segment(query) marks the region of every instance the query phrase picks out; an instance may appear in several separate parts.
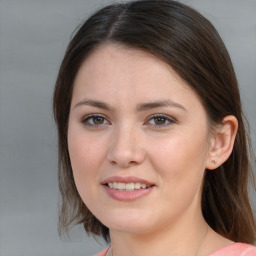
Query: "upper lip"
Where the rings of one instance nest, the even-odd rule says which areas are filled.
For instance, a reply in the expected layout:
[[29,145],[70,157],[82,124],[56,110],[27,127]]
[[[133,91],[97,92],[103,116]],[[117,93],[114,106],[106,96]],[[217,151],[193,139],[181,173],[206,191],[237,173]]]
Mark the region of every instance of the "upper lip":
[[154,185],[153,183],[148,181],[144,179],[143,179],[133,176],[124,177],[120,176],[113,176],[111,177],[110,177],[104,180],[102,183],[104,185],[108,183],[118,182],[121,183],[140,183],[145,184],[149,186]]

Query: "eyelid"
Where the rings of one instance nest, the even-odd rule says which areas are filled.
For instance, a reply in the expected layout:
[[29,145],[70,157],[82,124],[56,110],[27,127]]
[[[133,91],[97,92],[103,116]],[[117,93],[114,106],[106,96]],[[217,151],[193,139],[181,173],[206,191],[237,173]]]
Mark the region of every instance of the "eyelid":
[[106,116],[101,114],[97,114],[93,113],[94,114],[89,114],[84,116],[83,118],[82,116],[81,122],[82,124],[87,126],[90,127],[95,127],[107,125],[105,123],[101,124],[90,124],[85,122],[87,121],[91,118],[100,117],[107,121],[110,125],[111,124]]
[[[96,113],[92,113],[94,114],[89,114],[84,116],[81,120],[81,123],[86,126],[91,127],[99,127],[111,124],[111,123],[105,115]],[[156,114],[153,114],[147,117],[146,121],[143,123],[144,125],[148,123],[151,120],[155,118],[161,117],[165,119],[169,122],[166,124],[156,125],[158,124],[148,124],[152,126],[161,128],[162,127],[166,127],[170,125],[174,124],[178,122],[175,118],[165,114],[161,114],[160,113]],[[100,117],[104,119],[104,121],[107,121],[108,123],[109,124],[104,123],[100,124],[92,124],[86,123],[89,119],[94,118],[96,117]]]
[[165,114],[160,114],[160,113],[158,114],[153,114],[148,117],[145,123],[149,122],[151,120],[154,118],[162,117],[166,119],[169,123],[168,124],[158,125],[156,124],[151,126],[160,127],[160,128],[162,127],[166,127],[170,125],[174,124],[178,122],[175,118]]

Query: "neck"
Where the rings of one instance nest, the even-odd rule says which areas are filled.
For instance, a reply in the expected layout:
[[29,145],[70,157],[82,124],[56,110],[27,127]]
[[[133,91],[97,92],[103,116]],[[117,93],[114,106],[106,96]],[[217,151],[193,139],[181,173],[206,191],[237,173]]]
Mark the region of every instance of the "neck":
[[188,221],[184,221],[180,220],[174,224],[170,227],[162,227],[147,233],[137,234],[125,233],[112,230],[110,232],[111,240],[112,242],[113,256],[126,256],[131,255],[135,256],[144,255],[150,256],[156,255],[160,255],[185,256],[189,255],[194,256],[201,256],[201,248],[205,239],[207,228],[208,227],[202,215]]

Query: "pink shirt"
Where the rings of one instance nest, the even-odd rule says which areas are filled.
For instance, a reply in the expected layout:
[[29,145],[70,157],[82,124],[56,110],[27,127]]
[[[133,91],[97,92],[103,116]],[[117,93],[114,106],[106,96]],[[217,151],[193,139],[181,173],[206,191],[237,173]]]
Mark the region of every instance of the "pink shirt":
[[[256,256],[256,246],[240,243],[236,243],[229,245],[217,250],[209,255],[210,256]],[[94,256],[105,256],[109,248],[106,248],[105,250]]]
[[235,243],[230,245],[229,245],[222,248],[210,254],[209,256],[256,256],[256,247],[254,246],[242,243]]

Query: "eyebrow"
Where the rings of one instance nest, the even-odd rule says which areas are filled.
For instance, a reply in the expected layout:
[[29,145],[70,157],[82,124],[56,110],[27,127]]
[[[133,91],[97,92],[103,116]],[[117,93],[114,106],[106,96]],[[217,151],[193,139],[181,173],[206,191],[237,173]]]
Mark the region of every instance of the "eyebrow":
[[[138,104],[136,107],[137,112],[140,112],[148,110],[155,108],[164,107],[171,107],[178,108],[182,110],[187,111],[185,107],[182,105],[173,101],[169,100],[164,100],[160,101],[157,101],[145,103]],[[99,108],[106,110],[113,110],[115,109],[106,103],[100,101],[94,100],[81,100],[83,101],[79,101],[74,107],[75,108],[84,105],[86,105]]]
[[164,100],[162,101],[158,101],[146,103],[144,103],[137,105],[136,110],[139,112],[149,110],[154,108],[163,107],[172,107],[181,109],[185,111],[187,111],[185,107],[182,105],[173,101],[169,100]]
[[106,103],[100,101],[92,100],[81,100],[83,101],[79,101],[74,107],[75,108],[83,105],[87,105],[103,109],[108,110],[113,110],[113,108],[111,107]]

